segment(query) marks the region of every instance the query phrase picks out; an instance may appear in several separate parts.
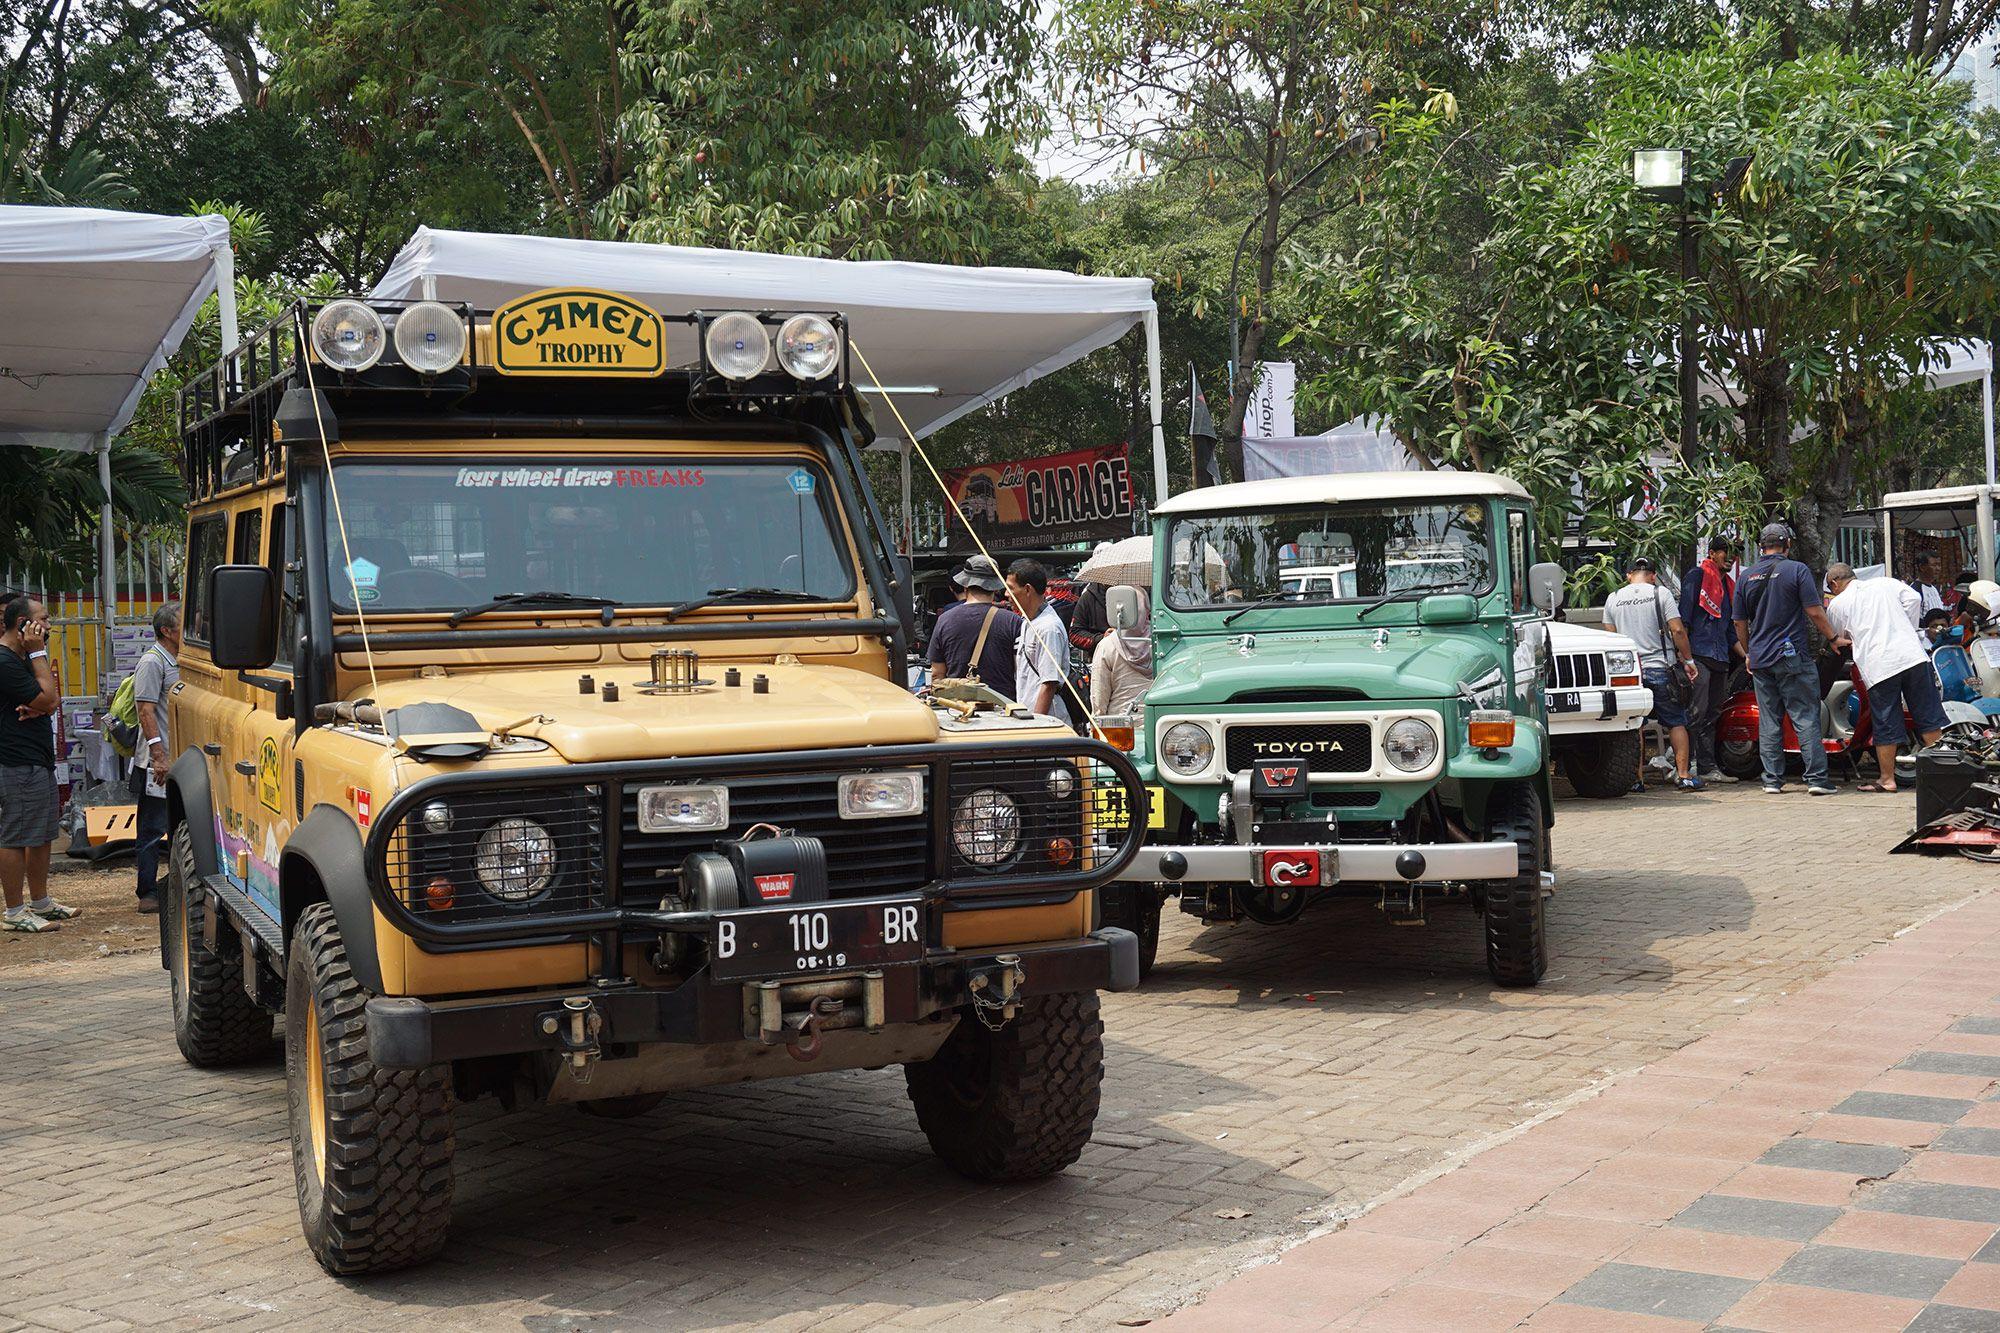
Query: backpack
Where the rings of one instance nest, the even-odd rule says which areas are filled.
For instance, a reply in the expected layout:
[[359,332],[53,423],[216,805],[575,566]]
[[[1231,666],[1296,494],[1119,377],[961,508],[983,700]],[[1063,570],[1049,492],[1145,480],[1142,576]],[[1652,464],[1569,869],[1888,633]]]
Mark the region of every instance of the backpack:
[[[141,735],[138,724],[138,702],[135,696],[136,667],[121,683],[113,696],[105,715],[103,733],[115,752],[129,760],[135,752]],[[150,653],[155,650],[149,647],[146,651]]]

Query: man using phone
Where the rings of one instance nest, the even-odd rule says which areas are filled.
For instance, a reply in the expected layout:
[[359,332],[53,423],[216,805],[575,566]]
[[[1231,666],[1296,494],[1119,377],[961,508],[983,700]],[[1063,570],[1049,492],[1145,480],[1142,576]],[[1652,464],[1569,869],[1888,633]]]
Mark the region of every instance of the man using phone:
[[54,776],[53,729],[49,719],[60,703],[59,690],[47,654],[48,618],[43,604],[20,594],[0,605],[0,892],[4,892],[5,910],[0,929],[31,934],[56,928],[54,923],[81,915],[79,910],[56,902],[48,891],[49,856],[59,828],[58,792]]

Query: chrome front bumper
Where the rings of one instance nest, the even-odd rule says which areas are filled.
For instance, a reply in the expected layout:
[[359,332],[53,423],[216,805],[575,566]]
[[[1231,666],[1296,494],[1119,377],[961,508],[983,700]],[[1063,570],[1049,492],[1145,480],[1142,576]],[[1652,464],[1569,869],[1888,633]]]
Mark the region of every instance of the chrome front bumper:
[[[1307,848],[1320,854],[1324,868],[1320,883],[1425,881],[1465,881],[1511,879],[1519,873],[1518,847],[1511,841],[1386,845],[1330,843]],[[1143,847],[1118,878],[1125,881],[1168,882],[1182,881],[1263,884],[1264,853],[1296,848],[1230,844]]]

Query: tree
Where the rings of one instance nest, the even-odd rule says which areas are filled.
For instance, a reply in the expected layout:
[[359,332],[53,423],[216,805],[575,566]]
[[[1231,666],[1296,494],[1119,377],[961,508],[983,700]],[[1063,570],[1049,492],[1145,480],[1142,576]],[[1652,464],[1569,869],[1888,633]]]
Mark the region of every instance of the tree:
[[[43,586],[69,586],[90,577],[98,562],[96,536],[103,497],[94,454],[49,450],[10,450],[0,473],[0,568],[18,569]],[[171,461],[136,441],[121,439],[113,443],[111,458],[114,515],[122,525],[137,527],[178,518],[186,502],[184,487]]]
[[[1514,254],[1535,255],[1557,290],[1632,294],[1636,323],[1666,331],[1689,305],[1703,328],[1703,371],[1722,391],[1736,421],[1715,443],[1723,455],[1758,471],[1764,503],[1796,512],[1802,559],[1823,560],[1858,477],[1880,464],[1884,396],[1918,370],[1936,339],[1985,328],[2000,277],[2000,158],[1967,116],[1965,89],[1915,65],[1880,67],[1831,49],[1782,60],[1768,29],[1738,40],[1719,36],[1688,53],[1626,52],[1601,62],[1602,109],[1566,162],[1520,174],[1519,187],[1534,204],[1515,213]],[[1659,144],[1689,148],[1694,182],[1715,181],[1728,158],[1751,154],[1749,172],[1730,198],[1699,189],[1688,204],[1700,237],[1697,280],[1684,291],[1666,280],[1678,262],[1674,211],[1639,196],[1630,183],[1630,152]]]
[[1039,39],[1032,7],[1001,0],[827,0],[817,5],[771,5],[762,0],[656,0],[637,5],[618,68],[627,93],[618,138],[632,147],[632,171],[613,186],[596,215],[600,233],[632,239],[853,258],[898,258],[977,262],[990,251],[997,219],[1026,206],[1034,178],[1018,149],[1040,133],[1040,107],[1031,93]]

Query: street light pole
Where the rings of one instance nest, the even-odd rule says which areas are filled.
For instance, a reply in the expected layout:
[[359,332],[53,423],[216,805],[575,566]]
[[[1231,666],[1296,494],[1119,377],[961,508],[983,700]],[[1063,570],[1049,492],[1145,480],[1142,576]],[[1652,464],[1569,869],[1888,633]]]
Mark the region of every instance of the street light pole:
[[1697,447],[1699,350],[1693,313],[1692,286],[1698,267],[1695,232],[1689,206],[1691,196],[1714,190],[1718,197],[1726,196],[1741,185],[1752,159],[1747,155],[1732,158],[1726,163],[1721,179],[1711,185],[1697,185],[1687,177],[1692,154],[1686,149],[1641,149],[1632,155],[1633,184],[1647,197],[1675,203],[1678,207],[1679,271],[1683,286],[1683,308],[1678,340],[1680,416],[1679,444],[1684,459],[1691,459]]
[[1680,445],[1683,461],[1692,462],[1697,446],[1698,403],[1697,386],[1699,356],[1690,287],[1696,271],[1696,240],[1684,193],[1679,208],[1680,257],[1680,274],[1683,286],[1683,311],[1679,337]]

